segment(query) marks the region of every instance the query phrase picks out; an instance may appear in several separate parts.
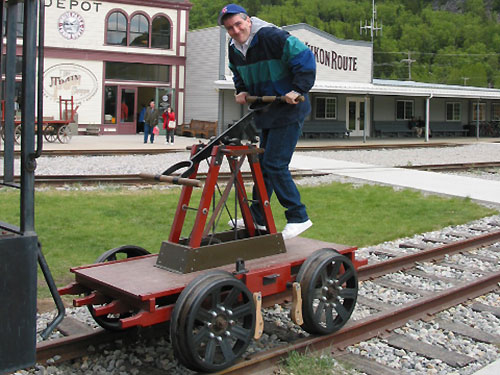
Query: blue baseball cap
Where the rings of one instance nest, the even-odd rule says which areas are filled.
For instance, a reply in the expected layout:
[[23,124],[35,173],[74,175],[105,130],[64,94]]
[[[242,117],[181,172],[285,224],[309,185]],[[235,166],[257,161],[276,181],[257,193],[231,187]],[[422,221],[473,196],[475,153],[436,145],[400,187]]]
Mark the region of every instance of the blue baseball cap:
[[230,14],[237,14],[242,13],[247,14],[247,12],[244,8],[239,5],[235,4],[228,4],[222,8],[218,17],[218,23],[221,27],[222,25],[222,18],[227,15]]

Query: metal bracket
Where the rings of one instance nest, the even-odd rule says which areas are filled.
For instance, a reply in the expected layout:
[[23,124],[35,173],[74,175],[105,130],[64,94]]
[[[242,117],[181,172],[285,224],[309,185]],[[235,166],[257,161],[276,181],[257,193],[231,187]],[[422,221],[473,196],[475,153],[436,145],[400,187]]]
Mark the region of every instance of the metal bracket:
[[236,261],[235,265],[236,267],[236,271],[233,272],[233,275],[236,275],[248,273],[248,271],[245,267],[245,262],[242,258],[238,258]]
[[301,290],[301,286],[299,282],[295,282],[293,283],[292,292],[292,299],[291,318],[293,322],[300,326],[304,324],[302,313],[302,303]]
[[254,293],[253,294],[253,298],[255,306],[256,316],[256,322],[254,335],[254,339],[257,340],[262,336],[264,329],[264,323],[262,315],[262,299],[261,292],[256,292]]

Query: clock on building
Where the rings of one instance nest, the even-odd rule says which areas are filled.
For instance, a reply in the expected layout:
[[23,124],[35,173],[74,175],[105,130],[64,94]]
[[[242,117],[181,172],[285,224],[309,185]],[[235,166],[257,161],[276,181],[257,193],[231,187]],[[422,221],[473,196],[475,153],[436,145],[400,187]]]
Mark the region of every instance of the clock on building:
[[73,40],[79,38],[83,33],[85,29],[85,23],[83,17],[77,13],[72,11],[68,11],[61,15],[60,19],[59,17],[58,28],[60,33],[64,38]]

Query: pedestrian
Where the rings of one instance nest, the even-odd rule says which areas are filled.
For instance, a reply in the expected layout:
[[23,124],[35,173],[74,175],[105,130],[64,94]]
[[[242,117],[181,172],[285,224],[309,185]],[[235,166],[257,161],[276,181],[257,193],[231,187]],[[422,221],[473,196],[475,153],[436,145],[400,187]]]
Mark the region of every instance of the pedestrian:
[[154,100],[151,100],[149,106],[146,111],[144,118],[144,143],[146,144],[148,141],[148,135],[150,135],[150,142],[154,144],[154,133],[153,131],[156,125],[157,126],[160,114],[156,108],[155,110],[155,104]]
[[[293,238],[311,227],[312,223],[307,214],[305,205],[301,201],[300,195],[289,170],[289,165],[303,125],[304,120],[311,110],[310,102],[307,94],[314,84],[316,73],[316,64],[314,56],[308,47],[289,33],[256,17],[249,17],[245,9],[237,4],[227,4],[221,11],[218,18],[219,25],[224,27],[231,38],[229,42],[229,67],[233,73],[233,79],[236,91],[235,99],[238,104],[247,104],[246,96],[282,96],[286,102],[275,102],[265,110],[255,112],[255,124],[260,130],[260,147],[266,150],[259,157],[269,199],[274,192],[282,206],[286,209],[285,214],[287,223],[282,232],[284,239]],[[265,228],[263,215],[257,203],[253,203],[250,208],[257,229]],[[230,226],[245,227],[241,218],[237,223],[230,222]],[[257,193],[254,185],[253,202],[257,201]],[[304,101],[299,100],[300,95],[304,97]]]
[[138,126],[137,133],[144,132],[144,119],[146,111],[146,105],[144,104],[141,105],[142,108],[140,112],[139,111],[138,122]]
[[175,113],[170,106],[168,106],[166,111],[162,114],[163,120],[163,129],[166,129],[166,139],[165,143],[168,144],[174,144],[174,136],[176,125]]

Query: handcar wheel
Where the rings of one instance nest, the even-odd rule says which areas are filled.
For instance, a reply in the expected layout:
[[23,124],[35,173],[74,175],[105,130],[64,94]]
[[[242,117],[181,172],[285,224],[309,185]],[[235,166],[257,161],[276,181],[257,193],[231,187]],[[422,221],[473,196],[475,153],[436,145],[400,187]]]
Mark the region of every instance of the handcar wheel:
[[69,143],[72,137],[72,134],[70,129],[69,126],[65,125],[60,127],[57,133],[57,137],[61,143],[65,143],[63,144]]
[[[123,259],[127,259],[150,254],[148,251],[140,247],[131,245],[126,245],[114,249],[108,250],[98,257],[95,263],[101,263]],[[94,305],[88,305],[89,312],[97,323],[102,327],[108,330],[115,331],[122,331],[120,320],[134,315],[138,311],[131,310],[125,313],[111,314],[100,316],[95,315]]]
[[58,137],[56,129],[53,125],[50,125],[46,126],[43,132],[44,137],[48,142],[53,143],[57,140]]
[[181,338],[178,343],[184,351],[185,355],[180,358],[185,366],[196,371],[209,372],[220,371],[230,366],[243,354],[253,337],[255,326],[255,307],[252,295],[244,283],[230,275],[222,277],[208,276],[199,280],[183,303],[176,303],[175,309],[178,309],[177,334]]
[[340,329],[349,319],[355,307],[358,291],[357,273],[352,263],[347,257],[335,252],[323,252],[311,262],[303,265],[304,269],[296,280],[300,282],[302,293],[302,312],[304,322],[301,328],[312,334],[330,334]]
[[177,358],[180,363],[189,363],[189,359],[185,355],[186,350],[185,348],[184,335],[179,334],[179,325],[183,311],[180,307],[185,306],[187,298],[191,296],[193,289],[201,283],[204,283],[215,278],[233,276],[229,272],[221,270],[211,270],[213,271],[208,271],[200,275],[191,281],[182,291],[176,301],[170,321],[170,336],[175,358]]

